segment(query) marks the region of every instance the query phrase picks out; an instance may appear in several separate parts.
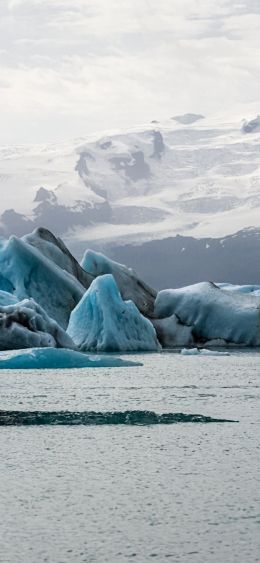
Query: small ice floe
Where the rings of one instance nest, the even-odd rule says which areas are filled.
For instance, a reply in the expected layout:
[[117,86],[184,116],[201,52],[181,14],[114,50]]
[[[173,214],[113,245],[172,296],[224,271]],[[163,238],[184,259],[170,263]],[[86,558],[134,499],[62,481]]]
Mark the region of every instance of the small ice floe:
[[142,365],[141,363],[133,362],[129,360],[124,360],[115,356],[101,355],[87,355],[80,352],[67,349],[47,348],[33,348],[24,350],[13,350],[0,352],[0,369],[14,369],[18,370],[33,369],[60,369],[89,368],[120,367],[126,367]]
[[221,351],[217,351],[205,349],[201,349],[195,348],[187,349],[185,348],[181,350],[181,355],[194,355],[213,356],[228,356],[230,355],[229,352]]

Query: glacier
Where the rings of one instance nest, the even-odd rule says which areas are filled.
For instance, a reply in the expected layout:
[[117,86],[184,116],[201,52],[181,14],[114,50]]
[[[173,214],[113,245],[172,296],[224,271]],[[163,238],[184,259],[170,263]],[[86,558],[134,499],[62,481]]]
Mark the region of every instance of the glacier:
[[71,314],[67,332],[80,350],[101,351],[158,351],[160,347],[156,336],[156,332],[151,322],[141,314],[135,304],[131,300],[123,301],[114,278],[110,273],[96,278],[92,283],[89,289]]
[[32,348],[25,350],[19,350],[4,352],[0,352],[0,370],[3,369],[7,370],[12,369],[18,370],[21,369],[59,369],[90,368],[124,367],[141,366],[142,364],[140,363],[109,356],[86,355],[80,352],[67,349],[47,348]]
[[[260,346],[260,298],[249,294],[237,293],[220,288],[211,282],[203,282],[182,288],[165,290],[158,293],[155,304],[155,313],[157,317],[164,319],[175,315],[180,323],[191,328],[194,342],[207,343],[213,345],[234,344],[252,346]],[[173,339],[172,345],[176,345]],[[188,342],[183,342],[184,346]]]
[[[240,113],[225,120],[219,115],[206,116],[190,114],[168,116],[161,120],[119,132],[111,131],[79,139],[42,145],[0,147],[1,191],[4,195],[0,202],[0,233],[5,236],[26,234],[35,228],[44,225],[73,244],[79,243],[82,251],[82,241],[88,241],[89,246],[101,242],[100,250],[107,242],[124,240],[128,243],[138,244],[142,241],[157,240],[178,234],[197,237],[224,237],[249,227],[260,227],[258,192],[260,169],[259,139],[260,135],[260,120],[257,112],[247,116]],[[248,118],[242,123],[242,117]]]

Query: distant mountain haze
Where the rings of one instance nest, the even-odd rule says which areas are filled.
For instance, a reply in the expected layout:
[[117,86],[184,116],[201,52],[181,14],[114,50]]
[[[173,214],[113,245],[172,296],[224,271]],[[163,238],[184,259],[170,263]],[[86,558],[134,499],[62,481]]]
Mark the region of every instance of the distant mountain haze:
[[[156,119],[145,128],[110,134],[92,136],[61,144],[13,146],[0,147],[0,181],[2,197],[0,203],[0,231],[3,238],[14,234],[21,236],[42,225],[65,239],[67,245],[79,256],[87,247],[105,251],[114,258],[138,269],[141,275],[157,288],[196,282],[205,279],[238,283],[259,283],[259,272],[257,256],[260,224],[260,118],[256,116],[227,123],[219,119],[210,119],[198,114],[175,115],[161,123]],[[154,260],[161,266],[154,269]]]

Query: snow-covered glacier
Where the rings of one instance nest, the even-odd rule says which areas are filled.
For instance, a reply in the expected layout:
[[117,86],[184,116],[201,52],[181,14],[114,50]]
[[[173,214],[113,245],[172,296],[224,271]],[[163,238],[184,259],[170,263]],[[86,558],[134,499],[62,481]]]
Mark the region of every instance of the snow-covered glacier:
[[238,115],[227,119],[220,116],[210,117],[187,113],[128,130],[94,135],[68,142],[36,146],[0,146],[1,191],[4,195],[0,202],[0,233],[5,236],[26,234],[35,228],[44,225],[71,242],[105,242],[125,239],[136,242],[159,239],[178,234],[197,237],[223,237],[249,227],[260,227],[259,202],[260,156],[259,150],[260,128],[260,116]]
[[76,344],[80,350],[89,351],[158,351],[160,347],[156,336],[156,332],[151,322],[141,314],[135,304],[131,300],[123,301],[114,278],[111,274],[108,274],[97,277],[92,283],[90,287],[74,310],[71,313],[69,325],[67,331],[69,335]]

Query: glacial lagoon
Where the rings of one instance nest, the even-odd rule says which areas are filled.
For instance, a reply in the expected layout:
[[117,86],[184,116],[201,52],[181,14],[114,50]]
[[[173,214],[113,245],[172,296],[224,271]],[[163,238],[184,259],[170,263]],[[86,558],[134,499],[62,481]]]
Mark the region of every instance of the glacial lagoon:
[[[38,562],[61,563],[124,563],[154,561],[169,561],[185,563],[252,563],[260,560],[260,354],[258,349],[232,349],[229,356],[187,356],[174,352],[120,356],[140,363],[144,366],[91,369],[0,371],[1,411],[21,413],[45,412],[47,423],[5,425],[2,419],[0,430],[1,463],[0,468],[0,508],[1,560],[5,563],[32,563]],[[101,416],[103,424],[75,424],[75,420],[65,425],[48,424],[48,413],[96,413]],[[133,413],[172,414],[171,424],[154,424],[154,419],[133,417]],[[106,423],[106,417],[115,413],[131,413],[123,423]],[[233,420],[238,422],[214,422],[214,419]]]

